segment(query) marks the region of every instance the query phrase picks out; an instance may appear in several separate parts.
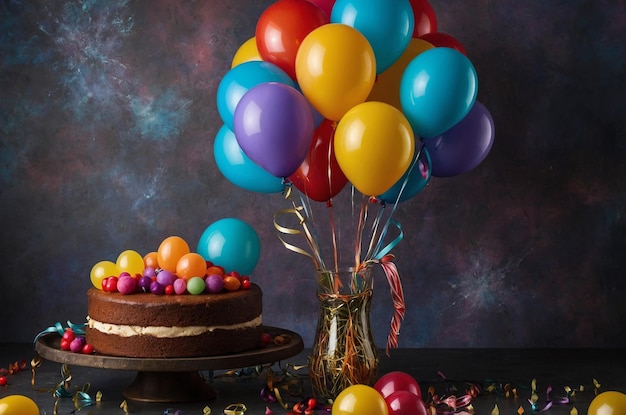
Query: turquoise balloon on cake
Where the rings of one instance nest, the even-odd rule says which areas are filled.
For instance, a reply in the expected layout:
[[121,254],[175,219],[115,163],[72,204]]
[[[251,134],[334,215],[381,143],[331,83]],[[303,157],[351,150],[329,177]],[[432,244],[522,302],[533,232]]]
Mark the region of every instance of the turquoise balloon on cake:
[[223,267],[226,273],[233,271],[239,272],[242,275],[250,275],[256,267],[260,254],[260,239],[255,229],[245,221],[235,218],[223,218],[213,223],[205,229],[198,242],[197,251],[206,260],[210,261],[214,264]]

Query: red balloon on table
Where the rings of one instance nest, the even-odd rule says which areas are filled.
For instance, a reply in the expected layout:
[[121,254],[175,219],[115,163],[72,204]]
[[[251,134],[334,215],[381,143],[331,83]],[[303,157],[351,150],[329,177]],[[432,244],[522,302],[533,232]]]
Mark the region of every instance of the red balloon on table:
[[394,371],[386,374],[379,378],[374,385],[374,388],[385,398],[398,391],[406,391],[421,398],[422,394],[419,384],[411,375],[401,371]]
[[333,139],[336,127],[336,122],[326,119],[316,128],[313,138],[310,149],[305,159],[296,172],[289,177],[294,186],[311,199],[316,201],[323,202],[327,201],[338,194],[345,186],[348,180],[340,168],[335,156],[334,151]]
[[271,5],[261,14],[256,26],[255,35],[258,51],[263,60],[275,64],[286,72],[292,79],[296,80],[295,67],[295,59],[302,40],[312,31],[318,27],[330,23],[330,17],[318,6],[306,0],[279,0]]
[[427,410],[422,398],[408,391],[396,391],[384,399],[387,404],[389,415],[427,415]]

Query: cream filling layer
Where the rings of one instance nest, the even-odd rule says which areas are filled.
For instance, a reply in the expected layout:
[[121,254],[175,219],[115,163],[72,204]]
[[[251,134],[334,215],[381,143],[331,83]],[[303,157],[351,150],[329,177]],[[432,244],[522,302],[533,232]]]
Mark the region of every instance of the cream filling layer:
[[257,327],[261,325],[262,321],[262,316],[260,315],[253,320],[246,322],[232,325],[200,326],[188,326],[184,327],[174,326],[148,326],[122,325],[100,322],[87,316],[88,327],[103,333],[125,337],[129,337],[145,335],[152,336],[159,338],[170,338],[194,336],[217,330],[234,330]]

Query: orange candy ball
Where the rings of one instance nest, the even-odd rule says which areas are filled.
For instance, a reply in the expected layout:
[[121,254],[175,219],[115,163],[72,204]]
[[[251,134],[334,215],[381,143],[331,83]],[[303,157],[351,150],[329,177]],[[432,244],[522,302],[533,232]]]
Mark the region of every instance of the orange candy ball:
[[184,255],[178,260],[176,267],[176,274],[181,278],[188,280],[193,277],[204,277],[207,271],[206,262],[200,254],[191,252]]
[[182,256],[190,252],[189,246],[185,240],[178,236],[170,236],[162,241],[157,251],[157,259],[159,267],[172,272],[176,272],[177,263]]
[[224,277],[224,288],[229,291],[235,291],[239,289],[241,285],[241,282],[237,277],[228,275]]
[[146,254],[143,258],[145,268],[150,267],[156,270],[158,267],[157,253],[158,252],[154,251]]

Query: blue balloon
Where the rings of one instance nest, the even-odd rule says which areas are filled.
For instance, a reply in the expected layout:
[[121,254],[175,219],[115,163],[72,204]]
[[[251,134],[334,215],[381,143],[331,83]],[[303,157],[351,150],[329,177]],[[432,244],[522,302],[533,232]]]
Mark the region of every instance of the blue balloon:
[[409,0],[337,0],[332,8],[331,23],[342,23],[359,31],[369,42],[373,49],[376,62],[376,73],[380,74],[392,65],[403,53],[411,40],[415,23],[413,10]]
[[225,125],[232,130],[234,130],[234,113],[238,103],[245,93],[253,87],[266,82],[277,82],[286,84],[295,88],[295,83],[286,72],[273,63],[262,61],[249,61],[238,65],[228,71],[219,83],[217,93],[217,104],[218,112]]
[[462,120],[473,106],[478,92],[478,81],[476,71],[470,60],[460,52],[454,49],[445,47],[437,47],[423,52],[416,56],[407,66],[402,77],[400,87],[400,100],[403,112],[412,126],[414,133],[422,138],[430,138],[438,135],[449,129]]
[[412,198],[424,189],[432,177],[432,170],[431,159],[428,151],[424,146],[420,151],[415,151],[412,163],[402,177],[387,191],[377,198],[387,204],[406,201]]
[[253,227],[244,221],[234,218],[224,218],[213,223],[203,232],[198,243],[197,252],[206,260],[223,267],[227,273],[231,271],[236,271],[243,275],[250,275],[256,266],[260,255],[260,240],[258,235]]
[[226,125],[222,125],[215,138],[214,145],[214,157],[218,168],[223,175],[232,183],[246,190],[262,193],[276,193],[281,192],[284,188],[283,180],[273,175],[255,163],[244,153],[239,144],[233,131],[229,129]]

